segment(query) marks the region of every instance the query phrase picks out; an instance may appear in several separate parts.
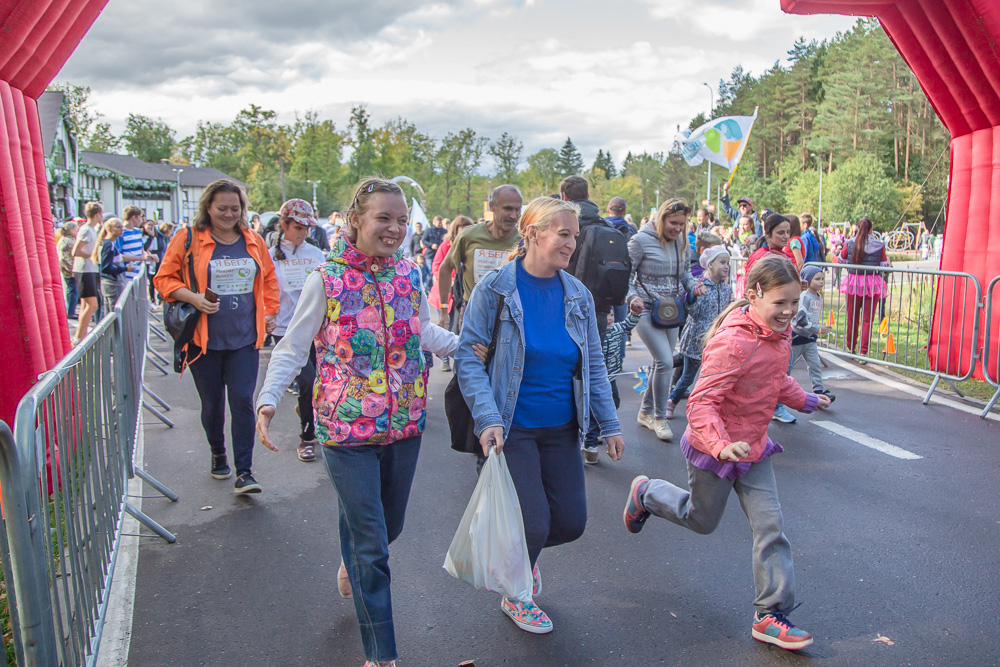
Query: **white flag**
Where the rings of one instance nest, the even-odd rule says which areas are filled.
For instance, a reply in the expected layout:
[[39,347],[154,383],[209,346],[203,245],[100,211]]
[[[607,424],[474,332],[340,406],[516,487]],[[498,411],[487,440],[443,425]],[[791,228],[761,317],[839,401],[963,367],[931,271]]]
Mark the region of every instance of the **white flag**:
[[753,116],[730,116],[712,119],[693,131],[685,130],[675,138],[682,146],[682,154],[688,165],[697,166],[706,160],[732,170],[739,162],[746,147],[753,124],[757,117],[756,107]]

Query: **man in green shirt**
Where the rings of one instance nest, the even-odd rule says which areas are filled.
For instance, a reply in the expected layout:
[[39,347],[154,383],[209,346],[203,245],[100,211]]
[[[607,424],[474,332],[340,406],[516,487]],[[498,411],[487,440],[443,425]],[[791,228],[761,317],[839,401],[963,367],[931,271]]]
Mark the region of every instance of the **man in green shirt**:
[[[455,319],[457,332],[461,330],[461,324],[465,304],[478,281],[491,270],[499,267],[522,238],[516,229],[524,199],[519,189],[513,185],[499,185],[492,191],[489,204],[494,219],[467,228],[455,239],[447,255],[440,265],[437,285],[442,304],[447,304],[452,282],[451,272],[455,270],[462,281],[463,298]],[[442,309],[439,326],[449,329],[450,316],[446,309]]]

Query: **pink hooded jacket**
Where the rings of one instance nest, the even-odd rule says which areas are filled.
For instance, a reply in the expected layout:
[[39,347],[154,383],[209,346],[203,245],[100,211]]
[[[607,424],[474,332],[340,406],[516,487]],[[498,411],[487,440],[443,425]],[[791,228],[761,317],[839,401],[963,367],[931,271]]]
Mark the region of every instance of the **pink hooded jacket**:
[[731,442],[744,441],[751,445],[750,455],[741,461],[749,463],[760,460],[768,444],[767,429],[777,403],[782,402],[794,410],[811,412],[817,407],[818,397],[808,393],[786,372],[789,364],[791,331],[777,333],[768,328],[750,307],[735,309],[728,314],[717,332],[705,346],[700,376],[691,393],[687,405],[688,425],[684,436],[693,448],[716,458]]

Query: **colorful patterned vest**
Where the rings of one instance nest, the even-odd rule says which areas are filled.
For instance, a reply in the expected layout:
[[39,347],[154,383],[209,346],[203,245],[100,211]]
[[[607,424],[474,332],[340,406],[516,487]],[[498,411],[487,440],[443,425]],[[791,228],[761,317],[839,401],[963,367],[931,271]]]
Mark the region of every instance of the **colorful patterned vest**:
[[419,306],[421,301],[419,267],[402,257],[401,249],[389,258],[370,257],[360,253],[346,238],[339,238],[326,262],[317,270],[322,276],[327,296],[327,317],[315,340],[317,359],[317,377],[313,394],[317,439],[327,446],[352,446],[390,443],[420,434],[424,428],[427,372],[420,342]]

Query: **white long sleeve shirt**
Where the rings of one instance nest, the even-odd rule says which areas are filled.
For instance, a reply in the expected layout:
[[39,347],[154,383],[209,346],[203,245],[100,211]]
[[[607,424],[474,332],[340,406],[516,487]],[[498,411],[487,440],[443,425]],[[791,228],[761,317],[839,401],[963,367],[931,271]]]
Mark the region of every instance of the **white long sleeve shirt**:
[[297,247],[283,238],[280,244],[285,256],[284,260],[275,259],[276,247],[269,248],[269,253],[274,263],[275,275],[279,285],[280,305],[273,334],[280,336],[284,336],[308,276],[326,261],[326,253],[307,242],[303,242]]
[[[327,296],[321,272],[315,271],[308,275],[293,315],[284,336],[273,351],[268,365],[264,382],[256,403],[257,410],[264,406],[278,406],[286,388],[305,364],[312,345],[326,318],[327,312]],[[422,292],[419,310],[421,348],[441,357],[453,356],[458,344],[458,336],[434,324],[430,319],[430,309]]]

